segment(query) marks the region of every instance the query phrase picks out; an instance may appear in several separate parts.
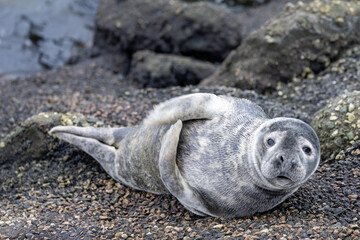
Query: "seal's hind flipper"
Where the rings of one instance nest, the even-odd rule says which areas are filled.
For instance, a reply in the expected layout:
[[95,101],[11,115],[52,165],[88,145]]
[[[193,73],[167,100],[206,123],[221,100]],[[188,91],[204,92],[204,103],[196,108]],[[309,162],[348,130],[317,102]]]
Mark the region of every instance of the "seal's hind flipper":
[[180,134],[182,127],[182,123],[180,119],[174,124],[172,125],[165,135],[162,141],[161,146],[159,157],[159,169],[161,178],[168,191],[174,196],[189,210],[199,215],[206,215],[207,210],[203,207],[204,205],[201,200],[201,196],[190,186],[178,167],[176,161],[178,145]]
[[49,133],[56,134],[60,132],[91,139],[95,139],[106,144],[110,146],[118,147],[119,144],[122,139],[130,132],[135,128],[128,127],[116,128],[101,128],[87,127],[65,126],[58,126],[51,129]]
[[212,119],[217,116],[222,115],[230,110],[234,107],[233,100],[224,96],[217,96],[213,94],[205,93],[195,93],[174,98],[157,105],[154,109],[144,121],[144,125],[151,126],[157,126],[161,125],[174,124],[178,120],[185,121],[189,120],[202,119]]
[[50,133],[55,135],[59,138],[72,144],[78,147],[90,155],[98,161],[106,171],[110,175],[117,180],[115,169],[116,152],[116,148],[120,143],[123,138],[130,132],[131,132],[133,128],[101,128],[85,127],[63,126],[58,126],[51,129]]

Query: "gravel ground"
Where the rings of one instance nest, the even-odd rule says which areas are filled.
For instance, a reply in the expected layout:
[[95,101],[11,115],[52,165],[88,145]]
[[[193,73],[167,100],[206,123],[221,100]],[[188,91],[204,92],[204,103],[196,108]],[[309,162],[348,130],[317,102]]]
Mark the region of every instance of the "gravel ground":
[[266,238],[283,239],[309,238],[316,239],[356,239],[359,235],[359,205],[360,183],[354,180],[360,178],[360,149],[358,145],[347,151],[345,160],[336,162],[323,164],[312,179],[303,186],[279,207],[265,213],[250,217],[235,219],[228,219],[208,217],[201,218],[186,211],[173,196],[159,196],[130,189],[112,180],[101,168],[97,162],[78,150],[63,143],[63,148],[58,151],[62,154],[52,153],[42,159],[6,164],[0,167],[1,184],[0,193],[0,238],[21,239],[98,239],[124,238],[144,239],[209,239],[219,238],[262,239]]
[[[268,212],[250,217],[228,219],[196,216],[185,210],[174,197],[165,195],[159,196],[130,189],[112,180],[91,157],[67,144],[54,140],[58,145],[57,151],[50,152],[39,159],[29,159],[23,162],[18,161],[8,162],[0,166],[0,239],[110,239],[114,238],[151,239],[212,239],[216,238],[241,239],[295,239],[299,238],[320,239],[359,239],[360,231],[360,181],[360,147],[358,143],[346,151],[344,160],[323,162],[313,177],[294,194],[278,207]],[[217,88],[177,87],[159,90],[154,89],[134,90],[120,74],[114,75],[114,67],[105,67],[90,60],[85,64],[63,68],[23,79],[3,81],[0,87],[0,124],[1,138],[11,131],[15,125],[27,118],[42,111],[77,112],[97,117],[107,125],[116,126],[127,126],[139,123],[153,105],[171,97],[187,93],[203,91],[248,98],[260,104],[272,116],[284,115],[298,117],[306,120],[312,118],[305,109],[301,111],[271,98],[230,88]]]

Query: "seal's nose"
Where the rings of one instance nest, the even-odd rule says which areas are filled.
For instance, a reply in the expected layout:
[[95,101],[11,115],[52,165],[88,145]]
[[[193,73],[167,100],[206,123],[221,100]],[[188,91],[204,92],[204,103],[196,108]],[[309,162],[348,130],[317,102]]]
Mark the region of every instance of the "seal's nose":
[[292,158],[288,156],[280,155],[278,159],[278,164],[281,172],[284,172],[282,173],[289,171],[294,163],[294,162]]

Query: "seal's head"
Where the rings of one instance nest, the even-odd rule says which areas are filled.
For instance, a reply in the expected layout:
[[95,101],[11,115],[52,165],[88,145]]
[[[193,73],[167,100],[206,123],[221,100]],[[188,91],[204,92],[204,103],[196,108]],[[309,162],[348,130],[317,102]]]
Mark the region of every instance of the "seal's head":
[[296,188],[306,181],[315,171],[320,161],[320,145],[317,135],[311,127],[303,121],[291,118],[274,118],[265,122],[257,129],[253,135],[254,140],[252,148],[253,158],[252,167],[256,175],[256,183],[261,187],[271,190],[292,189]]

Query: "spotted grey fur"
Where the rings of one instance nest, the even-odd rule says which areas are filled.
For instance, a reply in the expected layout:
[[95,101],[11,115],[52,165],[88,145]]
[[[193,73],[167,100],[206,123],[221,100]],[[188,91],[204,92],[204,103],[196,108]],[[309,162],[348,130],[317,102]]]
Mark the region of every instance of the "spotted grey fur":
[[199,215],[226,217],[246,216],[271,209],[283,201],[313,174],[319,164],[320,156],[320,145],[316,134],[310,126],[300,120],[289,118],[269,118],[259,106],[247,100],[204,93],[197,93],[174,98],[158,105],[144,121],[141,125],[130,128],[102,128],[63,126],[56,127],[51,130],[56,136],[77,146],[95,158],[113,179],[133,188],[157,194],[171,193],[189,210]]

